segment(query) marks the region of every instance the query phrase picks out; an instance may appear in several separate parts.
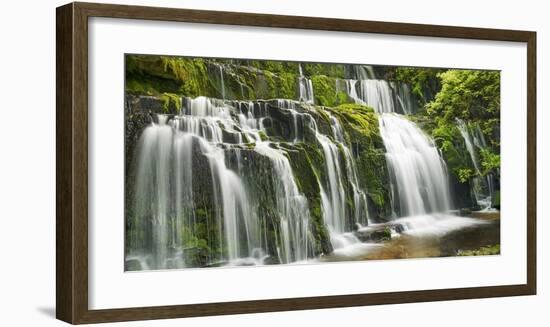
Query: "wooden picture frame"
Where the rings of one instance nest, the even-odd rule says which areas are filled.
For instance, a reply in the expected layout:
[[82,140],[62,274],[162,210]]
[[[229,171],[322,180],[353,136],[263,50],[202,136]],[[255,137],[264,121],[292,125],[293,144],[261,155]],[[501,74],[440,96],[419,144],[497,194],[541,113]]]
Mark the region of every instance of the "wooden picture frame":
[[[179,9],[75,2],[57,8],[56,114],[56,196],[56,314],[58,319],[75,324],[233,314],[329,308],[386,304],[527,295],[536,295],[536,32],[507,30],[335,19]],[[452,38],[521,42],[527,44],[527,171],[523,172],[527,180],[527,284],[513,285],[346,295],[198,304],[98,310],[89,310],[88,303],[88,102],[88,21],[89,17],[101,17],[252,26],[263,27],[389,34],[410,36]]]

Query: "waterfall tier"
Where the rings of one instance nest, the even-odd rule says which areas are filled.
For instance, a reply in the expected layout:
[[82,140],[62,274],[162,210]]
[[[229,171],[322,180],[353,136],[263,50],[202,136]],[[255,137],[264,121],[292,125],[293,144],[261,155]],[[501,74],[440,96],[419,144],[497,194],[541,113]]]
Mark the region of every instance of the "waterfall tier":
[[[143,269],[164,269],[201,266],[304,262],[341,245],[341,235],[369,222],[367,191],[359,180],[355,160],[346,138],[346,132],[338,118],[320,108],[289,100],[257,101],[232,101],[203,97],[183,99],[180,113],[175,115],[155,114],[152,123],[143,130],[136,148],[136,180],[133,199],[131,227],[128,257],[139,261]],[[302,160],[311,161],[305,145],[313,155],[321,155],[320,170],[306,166],[307,171],[295,171]],[[305,181],[300,176],[314,177],[315,187],[307,190]],[[295,156],[304,159],[291,162],[290,158]]]
[[480,164],[478,153],[479,150],[487,147],[484,136],[477,123],[472,129],[462,120],[456,117],[457,126],[464,141],[466,149],[470,157],[474,170],[476,176],[473,177],[471,183],[471,191],[475,198],[477,205],[479,205],[481,209],[487,209],[491,207],[492,200],[494,193],[494,183],[493,176],[489,174],[483,178],[480,177],[481,173]]
[[448,179],[449,179],[445,163],[441,157],[433,141],[429,138],[412,122],[398,115],[385,113],[380,116],[380,131],[386,147],[386,155],[392,183],[393,197],[393,206],[394,212],[399,212],[399,216],[411,216],[434,212],[445,212],[451,209]]

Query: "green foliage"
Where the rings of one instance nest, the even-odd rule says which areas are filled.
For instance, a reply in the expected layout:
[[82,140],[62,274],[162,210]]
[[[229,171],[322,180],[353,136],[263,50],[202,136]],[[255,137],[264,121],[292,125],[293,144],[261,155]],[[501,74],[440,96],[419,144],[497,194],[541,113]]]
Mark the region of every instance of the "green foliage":
[[491,171],[495,170],[500,168],[500,155],[498,154],[493,153],[490,149],[484,148],[486,149],[480,149],[481,161],[482,171],[482,175],[485,175]]
[[303,63],[302,66],[303,73],[306,77],[310,77],[323,75],[332,78],[333,80],[337,78],[340,79],[344,79],[345,72],[344,65],[336,64],[309,63]]
[[435,95],[440,89],[441,85],[438,74],[445,70],[434,68],[424,68],[402,67],[395,68],[395,80],[406,83],[411,86],[411,91],[420,101],[420,106],[432,100]]
[[[465,146],[465,142],[457,127],[456,118],[464,120],[468,126],[479,126],[484,137],[488,142],[488,148],[480,150],[480,157],[483,176],[499,167],[501,157],[497,154],[500,150],[500,137],[499,133],[500,117],[500,73],[496,71],[448,70],[437,73],[442,88],[433,101],[426,104],[427,111],[423,114],[423,118],[411,117],[415,120],[422,120],[421,126],[433,137],[445,160],[449,169],[461,183],[465,183],[477,175]],[[397,75],[401,74],[401,78],[413,81],[416,76],[410,69],[399,69]],[[407,74],[415,76],[407,78]],[[432,76],[435,71],[431,71]]]
[[298,63],[294,62],[275,61],[267,60],[230,60],[233,64],[251,67],[258,70],[263,71],[269,71],[275,74],[291,73],[297,76],[298,74]]
[[469,179],[475,175],[473,170],[468,168],[458,168],[457,171],[457,175],[460,182],[463,183],[467,182]]
[[500,73],[496,71],[453,70],[452,70],[447,71],[437,75],[441,78],[442,88],[433,101],[427,105],[429,114],[444,117],[448,120],[459,118],[469,121],[487,119],[495,119],[499,117],[500,109]]

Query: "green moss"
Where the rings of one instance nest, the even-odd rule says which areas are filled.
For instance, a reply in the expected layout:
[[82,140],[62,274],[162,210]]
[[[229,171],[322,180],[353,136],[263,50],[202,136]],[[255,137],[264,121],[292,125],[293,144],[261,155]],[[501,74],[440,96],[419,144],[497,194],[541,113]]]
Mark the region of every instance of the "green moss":
[[315,103],[324,106],[335,106],[342,102],[338,101],[347,101],[347,96],[341,92],[337,91],[336,86],[336,79],[325,75],[312,75],[311,80],[313,89],[313,93],[315,98]]
[[367,106],[356,104],[342,104],[331,111],[339,117],[341,121],[362,135],[369,138],[379,136],[378,116],[374,113],[374,109]]
[[277,97],[287,99],[298,99],[297,88],[297,75],[293,73],[285,72],[281,72],[277,77],[277,87],[278,93]]
[[162,108],[164,113],[177,114],[180,110],[182,106],[182,101],[181,97],[175,94],[171,93],[163,93],[160,97],[161,102],[162,100]]
[[335,108],[327,108],[341,123],[346,133],[346,139],[355,158],[359,182],[361,187],[366,190],[372,209],[379,218],[387,217],[390,211],[390,201],[389,178],[387,167],[384,147],[379,128],[378,116],[373,109],[367,106],[356,104],[342,104]]
[[260,137],[261,140],[263,141],[267,141],[268,139],[268,137],[264,131],[259,131],[258,133]]
[[207,213],[206,209],[202,208],[197,208],[195,212],[196,216],[200,218],[206,218],[208,213]]
[[327,76],[333,79],[343,79],[345,76],[345,70],[344,65],[338,64],[309,63],[303,63],[302,66],[303,73],[306,77],[310,77],[318,75],[322,75]]
[[319,166],[322,165],[322,154],[314,146],[304,143],[297,146],[295,151],[288,152],[295,179],[300,190],[308,199],[309,208],[311,219],[310,223],[311,237],[313,240],[313,249],[316,255],[323,253],[327,254],[332,251],[329,234],[322,215],[319,182],[319,171],[323,168]]
[[130,93],[157,95],[164,93],[176,93],[185,96],[195,97],[201,95],[211,96],[213,94],[208,75],[205,60],[200,58],[169,57],[165,56],[131,55],[126,55],[125,59],[126,67],[126,90]]
[[465,251],[459,250],[457,254],[459,256],[473,256],[492,255],[496,255],[500,254],[500,244],[496,244],[496,245],[482,247],[476,250],[467,250]]

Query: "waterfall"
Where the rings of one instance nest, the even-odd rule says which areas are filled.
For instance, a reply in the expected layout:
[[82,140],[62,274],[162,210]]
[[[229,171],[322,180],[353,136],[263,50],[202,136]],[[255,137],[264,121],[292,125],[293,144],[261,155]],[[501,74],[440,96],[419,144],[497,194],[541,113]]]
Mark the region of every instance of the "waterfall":
[[225,92],[224,75],[223,69],[223,65],[222,64],[218,64],[217,66],[219,71],[220,84],[222,100],[223,99],[225,100],[226,97]]
[[352,65],[351,68],[352,77],[358,80],[376,79],[377,77],[373,67],[369,65]]
[[376,109],[377,112],[384,113],[396,112],[406,114],[413,114],[415,110],[415,106],[411,94],[409,86],[405,83],[389,82],[384,80],[368,79],[357,80],[351,79],[344,80],[346,92],[350,98],[354,100],[356,103],[366,105]]
[[386,159],[391,181],[392,203],[392,209],[395,216],[404,216],[417,215],[434,212],[445,212],[451,208],[447,169],[446,165],[433,141],[414,123],[399,114],[414,114],[414,107],[409,86],[407,84],[369,78],[365,79],[363,75],[362,80],[345,79],[346,92],[356,103],[371,106],[379,115],[379,125],[382,139],[386,148]]
[[322,148],[325,160],[326,173],[328,177],[328,189],[321,188],[321,196],[325,220],[333,232],[338,233],[343,233],[345,230],[346,208],[346,194],[343,183],[343,172],[340,166],[338,147],[325,135],[318,133],[316,135],[318,141]]
[[[347,193],[343,183],[344,172],[341,167],[340,162],[340,155],[338,146],[325,135],[319,132],[315,121],[311,116],[309,128],[314,132],[318,142],[322,149],[324,157],[324,164],[327,177],[326,186],[319,180],[319,184],[322,210],[324,220],[328,226],[332,246],[336,249],[348,247],[359,242],[356,236],[349,232],[346,223],[348,215],[347,211],[346,198]],[[368,217],[355,217],[356,222],[368,222]],[[362,206],[356,200],[356,205]],[[337,133],[342,132],[337,129]],[[338,137],[343,137],[341,133]]]
[[[313,92],[311,80],[305,77],[299,64],[299,101],[284,99],[241,101],[225,99],[223,66],[218,64],[222,99],[203,97],[183,99],[179,114],[155,114],[152,123],[143,130],[136,148],[135,182],[131,223],[135,232],[129,235],[127,259],[135,260],[144,269],[164,269],[216,265],[261,265],[267,261],[282,263],[305,262],[317,255],[319,245],[312,233],[313,222],[308,199],[302,192],[289,158],[297,151],[304,151],[303,144],[307,140],[322,157],[321,170],[314,169],[319,188],[320,210],[332,247],[340,253],[361,244],[353,230],[370,225],[367,191],[360,180],[349,136],[342,126],[341,116],[334,110],[312,106]],[[408,85],[376,79],[374,73],[365,67],[357,72],[362,79],[338,80],[348,95],[357,103],[371,106],[379,115],[379,127],[385,150],[391,190],[391,204],[395,218],[446,213],[451,208],[447,168],[434,143],[418,126],[403,115],[415,112]],[[475,167],[479,171],[475,148],[485,146],[483,136],[479,130],[470,131],[461,125],[461,131]],[[207,247],[208,257],[194,257]]]
[[136,198],[134,211],[135,215],[133,222],[138,230],[142,230],[147,234],[147,238],[134,236],[132,247],[141,250],[151,244],[150,251],[153,255],[153,262],[147,265],[160,268],[177,267],[182,267],[182,261],[172,262],[168,252],[171,248],[170,235],[170,196],[171,169],[170,164],[171,160],[173,135],[171,127],[166,124],[166,117],[160,117],[159,122],[145,129],[140,140],[140,158],[137,170],[137,176],[141,176],[136,183]]
[[469,127],[463,120],[456,118],[457,126],[461,135],[464,140],[466,149],[468,152],[475,170],[476,176],[472,178],[471,190],[475,197],[477,204],[483,209],[490,209],[493,192],[493,180],[492,175],[488,175],[484,178],[480,177],[481,173],[479,159],[477,152],[477,149],[485,148],[486,145],[484,137],[478,124],[471,134]]
[[292,117],[293,126],[292,127],[293,139],[293,143],[299,142],[304,140],[303,130],[304,120],[304,115],[296,110],[298,105],[300,104],[295,101],[284,99],[277,99],[277,106],[280,108],[287,109],[290,113]]
[[314,104],[314,99],[312,81],[304,76],[303,73],[301,64],[299,64],[299,100],[306,103],[310,104]]
[[344,132],[337,118],[329,114],[329,116],[331,123],[331,127],[336,141],[341,148],[344,155],[347,175],[352,188],[355,210],[354,214],[355,222],[361,225],[369,225],[369,217],[367,200],[365,191],[360,188],[357,173],[356,165],[350,149],[346,144],[344,137]]
[[408,115],[413,114],[416,111],[414,102],[412,98],[411,91],[409,85],[405,83],[400,83],[392,82],[392,86],[395,91],[396,97],[400,108],[403,113]]
[[270,147],[268,142],[261,142],[256,145],[256,151],[270,158],[276,175],[271,176],[274,185],[277,211],[280,217],[280,229],[282,237],[281,247],[279,249],[279,258],[281,262],[286,263],[297,261],[305,261],[308,257],[308,245],[309,215],[308,203],[306,197],[300,193],[296,184],[288,158],[280,151]]
[[[138,150],[133,222],[146,237],[131,234],[129,259],[138,261],[148,269],[186,268],[185,255],[187,243],[193,245],[195,232],[198,226],[194,178],[196,169],[205,170],[204,166],[197,167],[198,156],[202,156],[211,175],[212,185],[213,220],[217,226],[209,226],[221,241],[225,250],[221,257],[207,259],[213,264],[220,260],[229,264],[262,264],[267,257],[266,235],[262,234],[263,213],[258,210],[258,198],[247,181],[258,178],[243,166],[242,150],[246,149],[268,159],[272,170],[270,175],[273,194],[266,195],[273,197],[277,219],[278,238],[275,245],[278,262],[285,263],[305,261],[311,256],[309,208],[307,199],[299,190],[289,161],[284,150],[279,148],[276,143],[262,141],[260,133],[265,132],[264,121],[269,117],[266,102],[242,102],[198,97],[194,99],[187,98],[178,115],[156,115],[153,123],[144,129],[138,144]],[[253,149],[244,145],[249,142],[255,142]]]
[[392,183],[396,189],[393,201],[394,212],[399,212],[401,216],[409,216],[435,212],[447,212],[450,208],[450,200],[447,169],[445,163],[441,157],[433,141],[418,127],[410,121],[396,114],[388,113],[382,113],[379,122],[381,135],[386,149],[386,157]]
[[193,150],[193,142],[194,138],[192,134],[177,133],[174,140],[175,156],[175,199],[180,199],[175,203],[176,209],[175,215],[176,223],[173,230],[172,247],[177,248],[177,241],[187,245],[191,240],[189,233],[181,232],[187,228],[192,234],[196,223],[195,210],[193,196],[192,160]]

